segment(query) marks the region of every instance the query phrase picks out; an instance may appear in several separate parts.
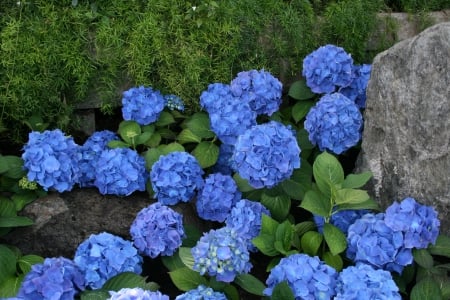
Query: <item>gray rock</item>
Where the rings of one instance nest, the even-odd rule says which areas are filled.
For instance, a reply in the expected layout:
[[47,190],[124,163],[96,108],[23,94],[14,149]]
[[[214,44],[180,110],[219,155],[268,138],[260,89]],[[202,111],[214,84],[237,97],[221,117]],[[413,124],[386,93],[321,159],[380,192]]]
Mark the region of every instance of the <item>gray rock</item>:
[[357,171],[370,170],[375,174],[368,187],[373,197],[385,208],[395,201],[399,201],[406,197],[412,197],[421,203],[435,206],[441,218],[441,233],[450,234],[450,222],[448,215],[450,208],[450,22],[434,25],[416,36],[398,43],[391,48],[377,55],[373,61],[371,78],[368,85],[362,148],[356,167]]

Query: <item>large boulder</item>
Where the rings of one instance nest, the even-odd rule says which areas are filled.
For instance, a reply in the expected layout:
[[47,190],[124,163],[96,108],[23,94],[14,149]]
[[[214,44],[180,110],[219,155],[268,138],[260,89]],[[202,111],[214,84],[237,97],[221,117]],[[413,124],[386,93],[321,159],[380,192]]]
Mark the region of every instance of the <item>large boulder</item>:
[[395,201],[399,201],[406,197],[412,197],[421,203],[434,206],[439,213],[441,221],[441,233],[450,234],[450,220],[448,216],[450,209],[450,22],[434,25],[416,36],[398,43],[391,48],[377,55],[373,61],[371,78],[368,85],[362,148],[356,167],[357,171],[371,170],[374,175],[368,187],[373,197],[385,208]]

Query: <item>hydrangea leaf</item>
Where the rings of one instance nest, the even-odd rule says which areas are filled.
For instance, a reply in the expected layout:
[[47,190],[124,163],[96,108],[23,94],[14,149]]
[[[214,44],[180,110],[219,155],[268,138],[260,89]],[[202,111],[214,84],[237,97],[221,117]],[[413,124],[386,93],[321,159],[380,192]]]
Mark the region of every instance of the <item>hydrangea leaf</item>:
[[27,255],[23,256],[18,259],[18,263],[19,267],[22,272],[22,273],[27,274],[31,269],[32,265],[39,263],[42,263],[44,260],[44,258],[40,256],[36,255]]
[[5,158],[5,156],[1,155],[0,156],[0,174],[5,173],[9,168],[7,161]]
[[3,228],[8,227],[6,228],[14,227],[29,226],[34,224],[33,220],[27,217],[19,216],[10,216],[6,217],[4,216],[0,216],[0,228]]
[[137,122],[133,121],[122,121],[119,125],[118,132],[121,137],[125,142],[129,144],[133,144],[134,138],[142,133],[140,125]]
[[307,254],[311,256],[315,256],[316,255],[321,244],[323,240],[323,236],[319,233],[315,231],[308,231],[302,236],[301,240],[301,244],[303,251]]
[[219,156],[219,148],[218,146],[211,142],[203,141],[196,146],[192,153],[197,159],[199,163],[202,168],[206,168],[212,166],[216,163]]
[[450,257],[450,237],[448,236],[443,235],[439,235],[434,245],[430,245],[428,248],[431,254],[436,255],[448,257]]
[[161,260],[163,264],[169,271],[173,271],[180,268],[184,268],[185,266],[178,254],[178,252],[177,252],[170,256],[160,256]]
[[178,152],[176,151],[183,152],[185,151],[185,149],[181,144],[174,142],[171,143],[162,145],[161,145],[157,148],[162,151],[160,152],[164,155],[168,154],[172,152]]
[[175,120],[171,113],[170,113],[166,111],[162,111],[155,125],[159,127],[162,127],[175,123]]
[[102,287],[103,290],[112,291],[117,291],[123,288],[132,288],[139,287],[148,290],[156,291],[159,287],[159,285],[153,282],[146,282],[146,278],[132,272],[123,272],[119,274],[106,281]]
[[185,267],[169,272],[169,276],[176,287],[182,291],[188,291],[196,288],[200,285],[208,285],[206,278],[202,276],[197,272],[187,267]]
[[98,289],[100,290],[87,290],[83,291],[80,295],[80,300],[101,300],[108,299],[110,296],[111,295],[107,292],[109,291],[102,290]]
[[3,299],[9,299],[9,297],[13,297],[17,295],[18,292],[21,285],[21,283],[25,275],[22,274],[18,276],[13,276],[7,277],[4,281],[0,281],[0,298]]
[[367,192],[368,191],[363,190],[347,188],[343,189],[341,189],[336,191],[335,196],[335,204],[337,205],[349,203],[351,204],[364,202],[370,198]]
[[310,191],[307,191],[304,198],[301,203],[300,207],[307,210],[312,213],[318,215],[325,217],[329,217],[331,212],[332,206],[329,200],[325,196],[318,192],[313,190],[308,190]]
[[302,221],[304,222],[298,223],[296,224],[294,228],[295,232],[298,236],[302,236],[306,232],[314,230],[316,227],[315,223],[311,221]]
[[338,205],[336,211],[343,210],[354,210],[367,209],[380,211],[380,208],[377,202],[372,199],[368,199],[364,201],[357,203],[346,203]]
[[275,286],[272,292],[271,298],[269,299],[274,300],[295,300],[294,295],[291,289],[286,281],[282,281],[284,282],[281,282]]
[[305,194],[307,190],[311,189],[311,179],[312,171],[309,165],[302,159],[301,168],[294,170],[292,176],[288,179],[284,180],[281,184],[283,190],[291,199],[299,200],[303,199]]
[[369,171],[358,174],[350,174],[347,176],[342,184],[342,188],[359,188],[363,186],[369,181],[373,174]]
[[278,240],[281,244],[283,251],[280,251],[282,249],[277,249],[279,252],[284,253],[290,250],[293,236],[293,227],[291,223],[287,220],[277,226],[276,235],[275,234],[276,243]]
[[432,277],[431,276],[427,276],[421,280],[413,287],[411,291],[410,298],[412,300],[435,299],[437,300],[442,298],[440,287],[439,283]]
[[341,256],[339,255],[334,255],[330,252],[326,251],[322,256],[323,261],[324,260],[326,264],[332,267],[337,271],[341,271],[343,267],[343,261]]
[[16,269],[16,260],[17,262],[16,256],[12,250],[8,247],[5,245],[0,244],[0,284],[1,284],[10,277],[14,275],[15,275]]
[[7,216],[9,217],[16,216],[16,209],[13,201],[5,197],[1,197],[0,195],[0,216],[6,217]]
[[272,217],[277,220],[284,220],[288,214],[291,206],[291,201],[290,197],[284,194],[272,195],[265,193],[263,193],[261,197],[261,204],[263,204],[270,212]]
[[246,291],[252,294],[260,296],[263,296],[263,290],[265,289],[265,285],[257,278],[250,274],[240,274],[235,278],[234,282]]
[[304,101],[300,102],[297,102],[292,108],[292,118],[296,121],[294,122],[298,122],[304,118],[308,113],[311,108],[312,107],[316,104],[315,103],[314,101]]
[[191,248],[185,247],[180,247],[179,250],[179,256],[185,266],[191,269],[193,268],[194,264],[194,259],[191,252]]
[[274,247],[275,239],[274,235],[269,234],[265,233],[260,233],[260,235],[256,237],[252,240],[253,245],[259,249],[262,253],[268,256],[275,256],[277,255],[281,253]]
[[163,154],[162,150],[161,150],[157,148],[150,148],[149,150],[145,152],[144,157],[146,162],[146,166],[147,170],[150,170],[153,165],[159,158]]
[[311,90],[306,84],[306,81],[303,79],[293,82],[289,89],[288,95],[292,98],[298,100],[307,100],[313,98],[315,95]]
[[160,143],[162,138],[160,133],[158,132],[154,132],[151,137],[146,141],[145,145],[152,148],[153,147],[157,147]]
[[[312,144],[309,139],[308,132],[303,128],[299,130],[298,129],[296,136],[297,142],[300,147],[302,150],[302,157],[306,158],[309,156],[304,156],[304,153],[307,153],[306,150],[311,150],[315,148],[315,145]],[[303,160],[302,162],[302,168],[304,167]]]
[[430,269],[433,267],[434,263],[433,257],[432,256],[427,249],[413,249],[413,254],[414,260],[417,264],[426,269]]
[[227,297],[227,299],[232,300],[238,300],[240,299],[238,290],[237,289],[235,286],[228,284],[224,287],[223,291]]
[[337,227],[329,223],[325,223],[323,228],[323,232],[325,240],[329,248],[332,255],[337,255],[345,250],[347,246],[346,237]]
[[113,149],[116,148],[127,148],[131,146],[131,145],[123,141],[115,140],[108,142],[108,147]]
[[233,178],[235,181],[238,187],[241,192],[249,192],[255,190],[248,182],[247,180],[243,178],[237,173],[236,172],[233,176]]
[[185,128],[178,134],[177,139],[181,144],[190,143],[199,143],[201,142],[201,138],[192,132],[189,128]]
[[328,198],[332,195],[332,190],[341,185],[344,181],[344,172],[342,167],[336,157],[326,152],[324,152],[317,156],[313,164],[313,173],[317,186],[322,193]]
[[14,179],[19,179],[23,177],[26,173],[23,168],[24,162],[22,158],[17,156],[11,155],[6,155],[8,156],[3,156],[1,159],[5,161],[7,165],[7,169],[4,173],[5,176]]
[[135,144],[137,145],[141,145],[146,143],[151,137],[153,133],[149,132],[142,132],[140,135],[136,136],[135,140]]
[[211,131],[210,126],[210,122],[209,118],[207,114],[203,112],[199,112],[194,114],[193,114],[189,120],[186,123],[187,128],[191,130],[194,134],[202,138],[213,138],[215,135],[213,131]]

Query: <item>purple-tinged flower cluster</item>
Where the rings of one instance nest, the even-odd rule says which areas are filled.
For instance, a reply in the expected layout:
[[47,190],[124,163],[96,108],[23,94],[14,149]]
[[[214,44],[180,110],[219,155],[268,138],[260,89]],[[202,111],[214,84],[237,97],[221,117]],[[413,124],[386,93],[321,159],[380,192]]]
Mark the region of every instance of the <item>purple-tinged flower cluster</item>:
[[32,182],[35,181],[45,190],[54,189],[60,192],[70,191],[79,179],[79,158],[80,160],[79,146],[74,142],[73,138],[65,136],[61,130],[58,129],[54,130],[47,130],[42,133],[34,131],[30,133],[28,141],[23,148],[22,158],[24,162],[24,168],[27,172],[27,179]]
[[90,136],[80,148],[81,156],[79,163],[80,170],[80,174],[79,183],[81,187],[94,187],[95,175],[97,166],[96,166],[98,159],[100,155],[105,149],[109,149],[107,145],[110,141],[114,140],[118,140],[117,135],[113,132],[108,130],[104,130],[95,132]]
[[182,219],[182,215],[167,207],[158,202],[156,202],[147,207],[142,209],[137,215],[131,226],[130,231],[135,247],[142,253],[152,258],[156,257],[159,255],[170,256],[182,245],[182,239],[186,237],[184,230]]
[[145,159],[132,149],[126,148],[115,148],[113,149],[105,149],[99,156],[96,164],[94,185],[96,186],[101,194],[112,194],[122,196],[127,196],[136,191],[145,191],[148,174],[145,168]]
[[232,159],[233,169],[238,172],[241,177],[247,180],[252,187],[257,188],[267,187],[271,188],[291,176],[294,169],[300,167],[300,148],[297,143],[295,135],[289,127],[275,121],[270,122],[254,126],[238,137]]
[[[364,215],[370,212],[369,210],[341,210],[332,214],[330,219],[330,223],[338,228],[346,235],[349,227],[349,226],[353,224],[356,220],[360,218]],[[319,232],[323,233],[324,217],[318,215],[314,215],[314,221],[317,227]]]
[[430,243],[434,244],[439,234],[440,223],[437,213],[433,207],[420,204],[413,198],[407,197],[399,203],[395,202],[386,209],[384,221],[393,231],[401,231],[404,235],[404,246],[407,248],[416,248],[420,249],[427,248]]
[[202,176],[204,172],[195,157],[186,152],[176,151],[168,154],[160,156],[159,160],[153,165],[150,174],[151,181],[153,190],[158,201],[165,205],[174,205],[181,201],[186,202],[190,201],[195,195],[197,190],[201,189],[204,183]]
[[365,108],[366,96],[366,89],[370,78],[371,70],[371,65],[367,64],[357,65],[353,66],[353,72],[352,80],[351,84],[345,87],[340,88],[339,92],[351,100],[355,102],[358,107],[362,109]]
[[110,300],[169,300],[170,298],[166,295],[165,295],[158,291],[150,291],[144,290],[141,288],[123,288],[116,292],[114,291],[109,291],[111,297],[107,299]]
[[59,257],[57,258],[46,258],[43,263],[33,265],[30,272],[28,272],[24,278],[18,293],[17,296],[18,299],[61,299],[65,300],[74,299],[75,296],[84,289],[85,283],[83,275],[73,261],[63,257]]
[[201,285],[194,289],[190,290],[176,297],[175,300],[227,300],[227,298],[224,293],[214,291],[212,288],[204,286],[205,285]]
[[216,163],[213,168],[213,172],[221,173],[225,175],[231,175],[233,171],[232,167],[232,163],[231,159],[234,151],[234,145],[225,144],[221,143],[219,147],[219,154],[218,159]]
[[123,120],[131,120],[136,122],[141,125],[147,125],[156,121],[165,107],[166,101],[160,92],[149,87],[139,86],[141,87],[135,87],[123,92],[122,105]]
[[166,102],[165,106],[169,109],[172,110],[184,111],[184,104],[183,100],[179,97],[175,95],[169,94],[171,95],[165,95],[164,98]]
[[229,175],[224,175],[220,173],[212,173],[205,179],[203,187],[199,193],[198,193],[196,205],[198,216],[206,220],[224,222],[233,206],[241,199],[241,193],[238,189],[237,185],[233,178]]
[[352,81],[352,74],[353,60],[349,54],[345,52],[343,48],[332,45],[325,45],[310,53],[303,61],[303,68],[302,75],[305,77],[307,86],[315,93],[321,94],[324,93],[331,93],[336,90],[336,86],[341,87],[348,86]]
[[316,256],[312,257],[305,254],[292,254],[292,255],[282,258],[278,264],[271,270],[266,282],[267,287],[264,291],[264,295],[271,296],[275,286],[281,282],[286,281],[294,294],[295,299],[315,300],[316,299],[331,299],[335,293],[336,279],[338,274],[334,269],[323,262]]
[[138,253],[138,251],[131,242],[109,233],[103,232],[103,233],[92,235],[78,246],[74,257],[74,261],[84,276],[86,286],[96,289],[102,287],[105,282],[116,275],[125,272],[133,272],[139,275],[142,271],[142,266],[143,259]]
[[346,97],[339,93],[334,93],[325,95],[317,102],[315,106],[310,109],[305,119],[304,126],[309,135],[309,139],[313,145],[317,145],[321,151],[329,150],[334,153],[339,154],[354,146],[360,141],[362,133],[363,121],[362,115],[359,109],[355,103]]
[[251,70],[238,73],[236,77],[232,80],[230,85],[233,95],[239,97],[244,102],[248,103],[251,109],[259,115],[264,114],[270,116],[279,109],[281,103],[282,89],[282,83],[267,71],[263,70],[258,71],[256,70]]
[[210,276],[216,276],[216,281],[228,282],[232,282],[237,275],[244,273],[248,273],[253,266],[249,261],[249,253],[247,249],[246,242],[235,230],[227,227],[223,227],[216,230],[213,229],[203,235],[197,243],[191,250],[194,260],[193,269],[197,271],[202,275],[206,274]]
[[405,240],[402,232],[398,231],[394,231],[386,225],[384,220],[385,214],[381,213],[375,214],[369,213],[354,222],[348,229],[347,240],[348,246],[346,254],[348,258],[357,263],[359,262],[369,264],[378,269],[390,271],[394,271],[401,274],[404,267],[413,262],[412,252],[410,248],[405,248],[404,244]]
[[382,300],[400,300],[402,299],[397,286],[394,281],[390,272],[379,269],[375,269],[371,266],[366,264],[361,263],[354,266],[349,266],[341,271],[337,279],[335,300],[379,299]]
[[233,229],[243,238],[247,241],[247,246],[248,250],[252,252],[256,252],[257,248],[252,244],[252,239],[258,236],[261,230],[262,218],[263,213],[270,216],[270,211],[263,205],[259,202],[252,201],[245,199],[241,199],[243,200],[238,201],[229,214],[225,221],[226,226]]

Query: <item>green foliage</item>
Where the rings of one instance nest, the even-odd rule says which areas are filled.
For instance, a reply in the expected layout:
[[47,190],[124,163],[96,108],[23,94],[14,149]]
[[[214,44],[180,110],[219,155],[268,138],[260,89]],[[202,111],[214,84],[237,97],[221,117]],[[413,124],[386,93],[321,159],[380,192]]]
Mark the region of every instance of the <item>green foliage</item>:
[[450,2],[447,0],[385,0],[384,3],[395,11],[419,12],[422,11],[433,11],[445,9],[450,9]]

